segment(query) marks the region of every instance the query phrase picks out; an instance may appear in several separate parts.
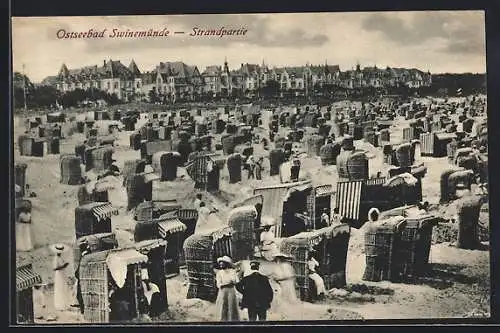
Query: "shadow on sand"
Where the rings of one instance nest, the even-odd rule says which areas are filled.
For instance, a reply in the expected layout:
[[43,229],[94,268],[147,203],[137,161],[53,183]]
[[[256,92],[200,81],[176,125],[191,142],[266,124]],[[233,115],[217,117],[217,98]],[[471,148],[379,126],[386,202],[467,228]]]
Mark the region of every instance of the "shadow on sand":
[[480,282],[481,278],[476,276],[472,276],[466,275],[460,272],[467,266],[463,265],[456,265],[441,263],[435,263],[430,265],[429,263],[428,270],[419,277],[414,280],[415,284],[421,284],[429,286],[436,289],[446,289],[451,287],[456,283],[469,285]]

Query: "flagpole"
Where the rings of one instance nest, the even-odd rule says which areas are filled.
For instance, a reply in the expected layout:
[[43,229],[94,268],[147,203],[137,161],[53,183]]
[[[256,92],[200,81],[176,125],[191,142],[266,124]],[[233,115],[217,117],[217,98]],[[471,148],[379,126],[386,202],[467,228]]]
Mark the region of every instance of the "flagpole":
[[26,83],[25,68],[25,64],[23,64],[22,67],[23,84],[23,88],[24,104],[24,109],[26,112],[27,108],[26,93]]

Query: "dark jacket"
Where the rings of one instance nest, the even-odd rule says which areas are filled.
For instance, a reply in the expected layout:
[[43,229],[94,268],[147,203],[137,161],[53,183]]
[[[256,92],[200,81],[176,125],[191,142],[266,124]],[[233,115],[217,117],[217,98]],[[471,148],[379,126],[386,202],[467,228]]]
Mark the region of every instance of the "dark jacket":
[[242,308],[252,308],[269,309],[273,298],[273,290],[267,277],[257,272],[255,272],[245,277],[236,285],[236,289],[243,295],[241,305]]

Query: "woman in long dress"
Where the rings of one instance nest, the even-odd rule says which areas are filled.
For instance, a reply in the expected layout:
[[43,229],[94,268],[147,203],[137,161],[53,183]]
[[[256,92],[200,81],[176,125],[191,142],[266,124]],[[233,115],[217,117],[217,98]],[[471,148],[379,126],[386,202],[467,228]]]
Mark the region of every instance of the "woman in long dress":
[[31,230],[32,225],[31,224],[31,214],[28,208],[21,208],[17,219],[16,226],[16,251],[29,251],[33,249],[33,244]]
[[316,285],[317,297],[321,299],[325,296],[326,292],[325,285],[323,280],[321,276],[318,274],[316,269],[319,267],[319,264],[312,254],[309,254],[307,263],[307,267],[309,272],[309,278],[311,278],[315,284]]
[[289,258],[283,254],[279,253],[274,257],[275,266],[271,275],[272,281],[274,281],[273,289],[275,289],[276,295],[273,299],[272,307],[286,307],[298,302],[295,286],[295,273],[291,264],[287,261]]
[[62,254],[66,246],[59,244],[52,247],[55,254],[53,265],[54,275],[54,308],[57,310],[66,310],[69,306],[69,295],[71,295],[67,282],[66,277],[66,268],[68,267],[69,263],[62,258]]
[[268,261],[272,261],[279,252],[278,246],[275,241],[275,237],[273,227],[274,226],[266,225],[260,235],[261,245],[261,252],[263,257]]
[[216,311],[220,321],[239,321],[240,317],[235,286],[239,281],[237,273],[233,267],[233,263],[231,258],[227,256],[224,256],[217,259],[218,264],[220,269],[216,272],[216,285],[219,290],[216,301]]

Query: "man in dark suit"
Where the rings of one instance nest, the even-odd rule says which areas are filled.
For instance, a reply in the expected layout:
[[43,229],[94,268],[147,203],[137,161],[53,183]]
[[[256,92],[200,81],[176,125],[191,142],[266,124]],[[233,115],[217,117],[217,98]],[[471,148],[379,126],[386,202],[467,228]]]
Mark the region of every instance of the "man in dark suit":
[[250,266],[250,270],[241,281],[237,284],[236,289],[243,295],[241,304],[241,308],[248,308],[249,321],[257,321],[255,320],[264,321],[267,317],[267,311],[270,307],[273,297],[273,291],[268,278],[260,273],[259,270],[260,265],[259,262],[251,262]]

